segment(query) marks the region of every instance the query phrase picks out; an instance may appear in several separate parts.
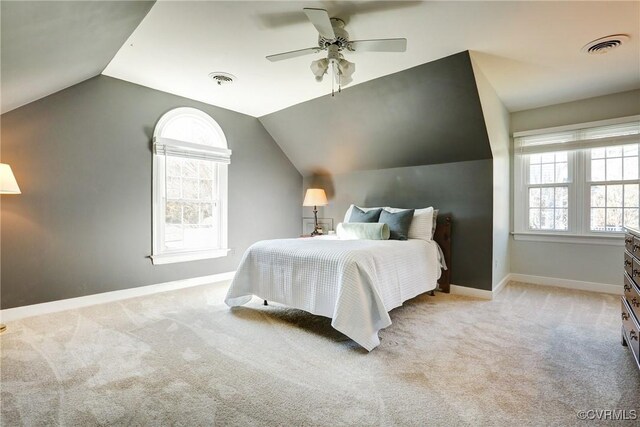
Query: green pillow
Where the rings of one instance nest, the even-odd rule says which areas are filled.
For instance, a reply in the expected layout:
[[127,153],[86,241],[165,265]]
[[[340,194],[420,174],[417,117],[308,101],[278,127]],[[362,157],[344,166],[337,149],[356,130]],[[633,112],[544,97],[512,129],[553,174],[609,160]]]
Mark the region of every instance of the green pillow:
[[387,224],[390,231],[390,240],[407,240],[410,226],[412,221],[415,209],[409,209],[394,213],[384,210],[380,213],[379,222]]
[[379,222],[379,218],[383,208],[373,209],[369,210],[365,212],[356,206],[353,207],[348,223],[375,223]]
[[390,232],[387,224],[381,223],[339,223],[337,229],[337,234],[340,239],[349,240],[388,240],[390,236]]

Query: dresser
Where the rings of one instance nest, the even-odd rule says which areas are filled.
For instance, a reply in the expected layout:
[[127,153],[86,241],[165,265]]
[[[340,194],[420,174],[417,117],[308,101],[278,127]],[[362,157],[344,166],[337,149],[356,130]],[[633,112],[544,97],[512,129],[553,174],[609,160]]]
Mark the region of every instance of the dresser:
[[640,368],[640,289],[640,231],[628,227],[625,237],[624,270],[624,295],[621,299],[622,339],[622,344],[630,349],[638,367]]

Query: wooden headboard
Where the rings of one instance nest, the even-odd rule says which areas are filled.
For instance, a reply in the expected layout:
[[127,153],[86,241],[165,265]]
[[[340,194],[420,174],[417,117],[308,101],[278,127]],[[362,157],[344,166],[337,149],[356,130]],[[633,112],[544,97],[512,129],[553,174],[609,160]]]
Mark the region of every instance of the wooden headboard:
[[451,262],[451,223],[452,221],[450,216],[445,216],[443,219],[438,221],[434,235],[434,239],[441,248],[444,254],[445,262],[447,266],[447,270],[443,270],[440,278],[438,281],[439,286],[438,290],[442,292],[448,293],[450,292]]

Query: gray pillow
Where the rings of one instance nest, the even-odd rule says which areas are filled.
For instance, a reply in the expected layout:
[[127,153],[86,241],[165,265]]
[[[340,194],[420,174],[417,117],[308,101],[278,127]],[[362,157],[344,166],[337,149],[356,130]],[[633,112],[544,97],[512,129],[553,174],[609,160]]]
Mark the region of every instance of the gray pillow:
[[415,209],[408,209],[399,212],[393,213],[384,210],[380,213],[379,222],[388,224],[390,232],[390,240],[407,240],[409,230]]
[[375,223],[379,222],[380,215],[383,210],[382,208],[369,210],[365,212],[356,206],[354,206],[349,219],[349,223]]

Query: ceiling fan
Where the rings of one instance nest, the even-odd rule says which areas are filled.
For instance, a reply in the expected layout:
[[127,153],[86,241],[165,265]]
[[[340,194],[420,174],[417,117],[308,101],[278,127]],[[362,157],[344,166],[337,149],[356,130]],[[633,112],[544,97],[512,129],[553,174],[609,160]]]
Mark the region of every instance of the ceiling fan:
[[318,81],[322,81],[325,74],[329,72],[331,66],[331,73],[340,91],[342,86],[352,82],[352,76],[355,71],[355,64],[346,60],[342,52],[406,52],[407,39],[403,38],[362,40],[350,41],[348,32],[344,29],[345,25],[344,21],[338,18],[330,18],[327,10],[314,8],[304,8],[303,11],[319,33],[318,40],[318,46],[267,56],[268,60],[274,62],[320,52],[327,51],[327,58],[312,61],[310,68]]

